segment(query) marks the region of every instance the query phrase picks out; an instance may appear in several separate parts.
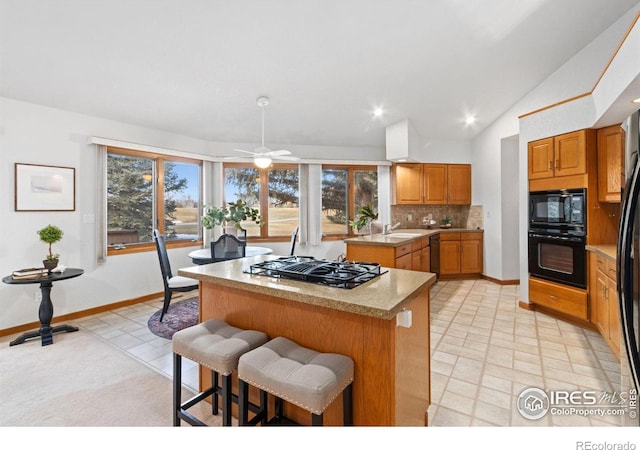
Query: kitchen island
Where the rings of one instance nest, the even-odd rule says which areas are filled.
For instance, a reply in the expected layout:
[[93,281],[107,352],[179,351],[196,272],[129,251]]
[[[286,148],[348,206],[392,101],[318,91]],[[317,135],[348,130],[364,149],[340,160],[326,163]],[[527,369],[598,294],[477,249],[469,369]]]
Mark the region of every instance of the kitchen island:
[[[299,281],[273,278],[246,273],[251,264],[275,258],[272,254],[180,269],[178,274],[200,280],[200,322],[217,317],[236,327],[263,331],[270,337],[283,336],[315,351],[341,353],[354,359],[353,408],[354,424],[369,426],[427,426],[427,411],[430,401],[429,287],[435,280],[434,274],[385,268],[385,273],[353,289],[343,289]],[[339,397],[325,412],[325,425],[337,425],[342,423],[341,401]],[[300,423],[309,424],[309,413],[286,403],[285,414]],[[209,371],[200,369],[200,385],[207,385],[210,378]],[[411,315],[410,322],[399,327],[396,317],[399,312],[404,319]],[[251,391],[252,400],[257,401],[257,392]]]

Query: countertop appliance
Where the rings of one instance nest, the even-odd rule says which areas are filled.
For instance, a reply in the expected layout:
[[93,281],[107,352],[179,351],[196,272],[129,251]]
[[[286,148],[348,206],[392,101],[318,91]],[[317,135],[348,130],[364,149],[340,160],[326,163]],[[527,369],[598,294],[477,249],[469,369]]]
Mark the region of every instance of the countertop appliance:
[[[639,386],[640,368],[639,340],[640,322],[639,318],[640,300],[640,211],[638,207],[640,202],[640,163],[638,159],[638,151],[640,144],[640,115],[637,110],[621,125],[625,132],[625,175],[626,181],[623,193],[617,249],[617,274],[618,296],[623,344],[620,347],[625,349],[621,356],[621,385],[622,391],[636,396]],[[639,425],[638,417],[631,417],[628,413],[625,417],[625,424]]]
[[288,256],[253,264],[245,271],[251,274],[262,275],[277,278],[290,279],[326,285],[339,288],[350,289],[360,285],[387,272],[377,263],[366,262],[332,261],[322,260],[307,256]]

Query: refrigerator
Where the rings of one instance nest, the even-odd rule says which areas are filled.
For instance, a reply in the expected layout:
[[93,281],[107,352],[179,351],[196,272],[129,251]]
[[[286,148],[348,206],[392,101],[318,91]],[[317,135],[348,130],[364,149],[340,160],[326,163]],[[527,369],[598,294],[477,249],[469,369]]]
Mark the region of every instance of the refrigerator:
[[640,163],[639,159],[640,131],[640,111],[637,111],[623,122],[622,127],[625,132],[625,149],[624,156],[625,180],[622,197],[619,232],[617,246],[617,275],[618,297],[622,333],[621,352],[621,393],[628,396],[630,400],[629,408],[633,413],[624,415],[623,425],[639,426],[640,422],[637,415],[638,407],[632,403],[637,401],[640,373],[640,322],[639,318],[640,300]]

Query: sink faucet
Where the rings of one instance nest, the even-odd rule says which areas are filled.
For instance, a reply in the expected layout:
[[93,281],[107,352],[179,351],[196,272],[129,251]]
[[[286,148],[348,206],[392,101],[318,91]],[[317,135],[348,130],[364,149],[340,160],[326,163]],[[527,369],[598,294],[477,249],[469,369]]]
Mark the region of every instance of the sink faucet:
[[401,224],[402,223],[398,222],[392,226],[390,224],[386,224],[384,227],[384,234],[390,234],[391,231],[399,227]]

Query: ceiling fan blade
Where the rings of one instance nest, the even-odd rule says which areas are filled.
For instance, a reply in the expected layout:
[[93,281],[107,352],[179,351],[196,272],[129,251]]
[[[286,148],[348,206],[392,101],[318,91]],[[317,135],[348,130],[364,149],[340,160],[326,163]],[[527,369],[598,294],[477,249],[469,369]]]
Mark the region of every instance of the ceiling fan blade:
[[240,149],[232,149],[235,151],[245,153],[252,155],[254,155],[257,153],[253,151],[248,151]]
[[273,159],[278,160],[297,161],[299,160],[299,158],[294,156],[274,156]]
[[268,151],[267,154],[270,156],[275,157],[279,156],[290,155],[291,153],[290,151],[286,150],[276,150],[272,151]]

